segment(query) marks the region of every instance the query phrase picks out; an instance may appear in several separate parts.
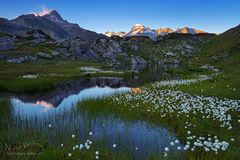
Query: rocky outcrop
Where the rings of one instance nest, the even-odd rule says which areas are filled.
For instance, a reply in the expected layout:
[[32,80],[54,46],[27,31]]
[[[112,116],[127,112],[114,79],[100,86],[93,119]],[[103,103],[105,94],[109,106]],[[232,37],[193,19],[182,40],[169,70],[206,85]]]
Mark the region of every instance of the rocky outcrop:
[[145,65],[147,65],[147,61],[141,57],[139,56],[134,56],[136,57],[132,57],[131,60],[132,70],[139,70],[139,68],[144,68]]
[[26,28],[28,28],[34,30],[40,30],[44,32],[45,34],[49,35],[54,39],[61,39],[70,38],[69,34],[64,30],[63,29],[53,22],[43,17],[39,17],[34,15],[35,14],[27,14],[29,15],[24,15],[20,16],[13,20],[12,21],[17,24]]
[[[84,41],[83,40],[78,38],[73,38],[75,39],[68,39],[57,41],[55,47],[56,45],[56,47],[55,51],[59,53],[60,56],[65,57],[71,55],[76,58],[87,57],[89,58],[92,57],[92,53],[89,51],[91,43]],[[91,54],[91,56],[88,56],[88,54]]]
[[132,65],[143,64],[147,64],[147,61],[141,57],[139,56],[135,56],[137,57],[132,57],[132,61],[131,59],[132,63]]
[[71,38],[77,38],[77,37],[83,40],[83,41],[92,42],[99,38],[106,37],[105,35],[101,34],[81,28],[76,24],[70,23],[62,18],[58,12],[54,10],[49,13],[42,16],[34,14],[30,14],[22,15],[12,20],[4,19],[5,18],[0,18],[0,32],[24,37],[26,34],[26,32],[34,30],[39,30],[50,36],[52,38],[56,40],[66,39]]
[[95,54],[98,58],[102,60],[106,59],[107,64],[108,63],[113,64],[119,63],[116,59],[117,55],[122,52],[122,48],[119,43],[110,39],[101,38],[93,43],[90,47],[90,51]]
[[44,15],[43,18],[45,18],[56,24],[66,32],[67,32],[70,37],[73,38],[79,38],[84,41],[91,42],[92,42],[99,38],[105,37],[106,36],[102,34],[98,34],[95,32],[84,29],[80,27],[76,24],[70,23],[66,20],[64,20],[56,10],[52,10],[49,14]]
[[95,32],[83,29],[76,24],[70,23],[62,18],[58,12],[54,10],[48,14],[41,16],[32,14],[22,15],[10,21],[7,22],[12,23],[13,23],[26,29],[31,30],[40,30],[46,34],[51,36],[53,39],[58,40],[72,38],[77,38],[77,37],[83,40],[88,42],[92,42],[97,39],[105,36],[106,35],[98,34]]

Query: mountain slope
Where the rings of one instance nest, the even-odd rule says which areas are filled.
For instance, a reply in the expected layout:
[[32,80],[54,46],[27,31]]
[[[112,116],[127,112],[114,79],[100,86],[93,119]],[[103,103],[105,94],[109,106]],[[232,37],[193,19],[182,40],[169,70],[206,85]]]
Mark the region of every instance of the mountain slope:
[[36,30],[41,30],[45,33],[49,35],[53,38],[55,39],[59,39],[70,38],[69,34],[64,30],[56,24],[53,22],[44,17],[36,16],[33,14],[30,14],[26,15],[22,15],[13,20],[11,20],[19,25],[24,26],[24,27]]
[[199,52],[198,60],[195,62],[202,63],[208,63],[212,64],[229,71],[230,72],[234,70],[236,66],[240,67],[240,25],[237,26],[219,35],[212,38],[202,49],[200,53]]
[[14,35],[21,35],[25,32],[29,30],[29,29],[23,26],[19,25],[18,24],[4,18],[0,18],[0,32],[9,34]]
[[22,15],[12,20],[8,20],[3,18],[0,18],[0,32],[15,35],[15,34],[19,35],[20,34],[24,35],[27,31],[32,30],[40,30],[46,34],[47,34],[53,38],[53,39],[58,40],[72,38],[78,38],[84,41],[88,42],[92,42],[99,38],[106,37],[106,36],[97,33],[92,31],[86,30],[80,27],[76,24],[70,23],[66,20],[64,20],[56,10],[52,10],[47,13],[43,14],[35,14],[37,13],[32,14]]
[[89,41],[93,41],[99,38],[104,37],[103,35],[97,33],[92,31],[86,30],[80,27],[76,24],[70,23],[62,18],[59,13],[55,10],[53,10],[48,14],[47,14],[42,17],[46,18],[51,21],[58,25],[61,28],[68,33],[70,37],[78,37],[82,39],[82,40]]

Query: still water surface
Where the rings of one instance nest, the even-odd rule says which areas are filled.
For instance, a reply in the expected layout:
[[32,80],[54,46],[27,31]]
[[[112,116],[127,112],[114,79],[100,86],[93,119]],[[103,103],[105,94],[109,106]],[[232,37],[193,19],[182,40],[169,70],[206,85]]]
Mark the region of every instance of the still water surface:
[[[99,114],[92,114],[80,109],[77,109],[77,103],[85,99],[97,98],[112,95],[116,93],[129,92],[131,91],[131,86],[137,86],[139,80],[118,78],[100,77],[99,78],[83,79],[66,84],[61,85],[54,91],[29,95],[14,95],[10,97],[11,107],[11,113],[10,113],[16,127],[32,129],[33,130],[38,130],[49,134],[48,139],[49,142],[57,145],[61,143],[59,138],[56,138],[58,133],[66,132],[65,137],[70,137],[72,133],[76,135],[76,143],[83,143],[86,139],[91,138],[96,147],[100,147],[103,146],[112,149],[112,144],[117,144],[118,149],[130,152],[139,159],[143,159],[150,153],[163,153],[165,147],[170,145],[168,144],[176,139],[175,134],[168,131],[167,129],[160,126],[137,120],[127,120],[113,115]],[[49,132],[48,125],[50,124],[55,131],[53,132]],[[89,138],[89,132],[94,134]]]

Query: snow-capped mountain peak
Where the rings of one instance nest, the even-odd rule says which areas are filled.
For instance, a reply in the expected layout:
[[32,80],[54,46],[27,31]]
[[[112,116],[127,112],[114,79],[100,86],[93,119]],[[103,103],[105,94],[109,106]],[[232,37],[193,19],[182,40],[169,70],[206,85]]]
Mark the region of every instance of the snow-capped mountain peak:
[[43,17],[44,17],[54,22],[59,23],[65,23],[66,22],[60,15],[56,10],[51,10],[51,12],[48,12],[50,13],[44,15]]
[[130,32],[129,32],[125,35],[126,37],[131,36],[146,36],[151,38],[152,39],[156,39],[157,35],[155,30],[150,29],[150,28],[145,26],[141,24],[136,24],[131,28]]
[[117,32],[109,31],[104,34],[109,37],[116,36],[122,37],[127,33],[123,32]]
[[168,27],[164,28],[159,28],[155,30],[152,29],[141,24],[135,24],[128,33],[122,32],[106,32],[105,35],[107,35],[109,37],[116,35],[122,37],[139,36],[143,36],[148,37],[154,40],[156,40],[157,36],[165,36],[171,33],[187,34],[191,34],[208,33],[201,30],[196,29],[187,27],[179,28],[177,28],[174,32],[174,30]]
[[180,28],[176,29],[175,33],[176,31],[176,33],[189,34],[194,34],[203,33],[207,33],[201,30],[199,30],[192,28],[184,27],[182,28],[178,29]]
[[37,16],[41,17],[46,15],[50,13],[52,10],[47,8],[48,7],[42,6],[42,11],[37,13],[38,12],[33,12],[34,15]]
[[163,36],[167,35],[168,34],[173,32],[174,31],[170,28],[168,27],[166,28],[162,28],[156,29],[157,34]]

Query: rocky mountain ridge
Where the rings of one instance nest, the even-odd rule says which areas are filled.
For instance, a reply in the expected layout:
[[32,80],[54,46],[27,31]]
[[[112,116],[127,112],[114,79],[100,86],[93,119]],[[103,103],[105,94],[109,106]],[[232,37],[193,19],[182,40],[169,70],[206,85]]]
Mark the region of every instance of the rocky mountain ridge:
[[0,20],[0,59],[3,59],[10,63],[15,63],[19,64],[31,61],[32,62],[47,59],[60,59],[62,60],[69,59],[73,60],[78,59],[83,59],[101,62],[110,65],[118,65],[131,66],[135,68],[139,65],[145,65],[148,63],[180,63],[196,54],[201,46],[207,42],[210,37],[215,36],[210,34],[188,34],[182,34],[179,30],[179,33],[175,33],[169,28],[164,28],[153,30],[140,24],[136,25],[127,33],[122,32],[118,33],[109,32],[108,35],[116,35],[109,37],[94,32],[83,29],[76,24],[70,23],[62,18],[60,14],[57,11],[53,10],[44,14],[32,14],[22,15],[13,20],[9,20],[2,18]]
[[200,30],[192,28],[186,27],[181,28],[177,28],[175,31],[172,29],[168,27],[164,28],[152,29],[141,24],[137,24],[133,26],[130,31],[126,33],[124,32],[106,32],[105,35],[109,37],[114,36],[126,37],[133,36],[145,36],[150,38],[153,40],[157,40],[155,39],[159,36],[165,36],[170,33],[188,34],[194,34],[207,33],[207,32]]
[[53,39],[58,40],[70,38],[77,38],[77,37],[85,41],[91,42],[97,39],[105,36],[92,31],[86,30],[78,26],[77,24],[71,23],[66,20],[64,20],[56,10],[53,10],[47,14],[40,16],[39,16],[35,14],[30,14],[22,15],[12,20],[9,20],[1,18],[0,21],[0,32],[14,35],[16,34],[24,36],[24,35],[27,31],[34,30],[40,30],[46,34],[47,34],[53,38]]

